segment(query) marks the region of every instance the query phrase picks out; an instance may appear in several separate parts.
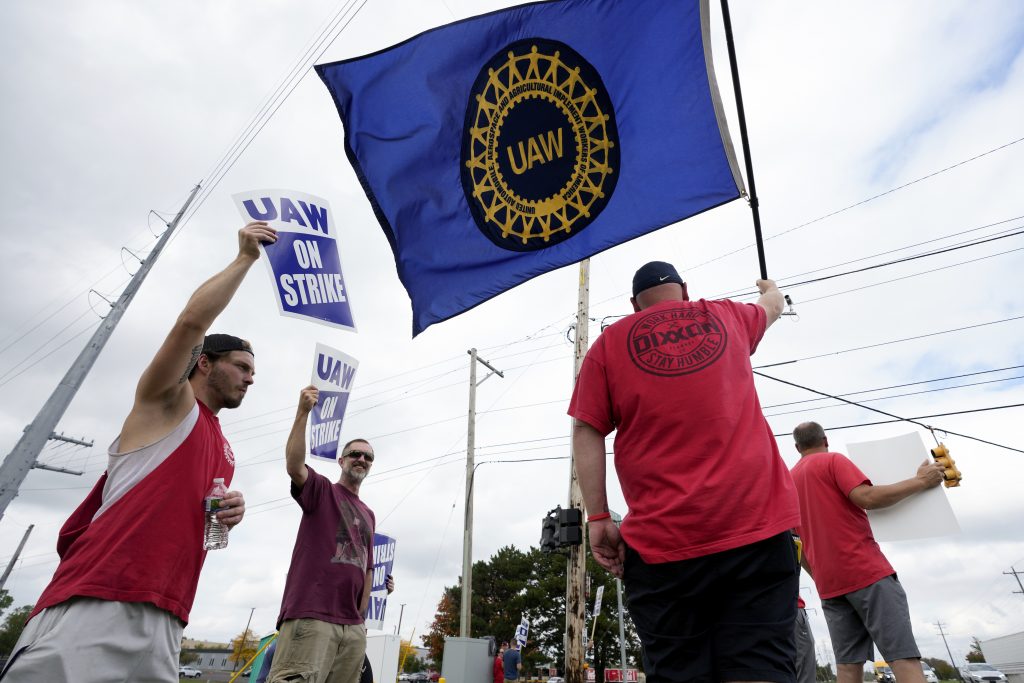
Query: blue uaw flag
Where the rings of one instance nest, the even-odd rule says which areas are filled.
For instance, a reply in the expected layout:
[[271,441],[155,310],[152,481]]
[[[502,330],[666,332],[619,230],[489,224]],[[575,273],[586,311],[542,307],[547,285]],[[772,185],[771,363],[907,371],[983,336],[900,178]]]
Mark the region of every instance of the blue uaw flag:
[[374,54],[315,67],[332,95],[344,125],[346,151],[392,247],[400,277],[412,300],[414,335],[531,278],[737,198],[743,188],[720,104],[711,60],[707,0],[554,0],[515,7],[439,27]]

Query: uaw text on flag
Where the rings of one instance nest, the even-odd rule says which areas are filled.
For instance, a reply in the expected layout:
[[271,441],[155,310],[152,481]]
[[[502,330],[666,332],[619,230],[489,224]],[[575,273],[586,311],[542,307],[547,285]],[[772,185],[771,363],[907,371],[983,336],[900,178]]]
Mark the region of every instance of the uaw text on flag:
[[328,202],[322,198],[292,190],[256,190],[235,194],[233,198],[243,218],[249,221],[261,220],[278,230],[278,240],[273,244],[261,245],[275,286],[279,311],[284,316],[302,318],[335,327],[355,331],[348,291],[345,285],[337,242],[337,229]]
[[310,441],[310,454],[314,457],[333,461],[337,460],[341,432],[344,416],[358,364],[356,359],[340,351],[318,342],[315,350],[311,384],[318,389],[319,394],[317,403],[311,412]]
[[414,335],[527,280],[739,197],[743,188],[721,106],[711,60],[707,0],[554,0],[515,7],[433,29],[390,48],[369,55],[315,67],[331,94],[344,124],[344,147],[394,252],[398,273],[412,300]]

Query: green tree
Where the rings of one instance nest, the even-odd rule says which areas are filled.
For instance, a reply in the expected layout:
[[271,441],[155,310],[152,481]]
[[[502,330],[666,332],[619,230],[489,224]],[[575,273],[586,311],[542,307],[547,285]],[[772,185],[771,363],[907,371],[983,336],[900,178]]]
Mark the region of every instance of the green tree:
[[966,660],[973,663],[986,662],[985,657],[982,651],[980,642],[977,637],[973,637],[970,647],[970,650],[966,656]]
[[826,663],[825,665],[816,664],[816,680],[824,682],[837,680],[830,663]]
[[938,658],[923,657],[923,661],[927,662],[935,671],[937,677],[941,680],[954,680],[958,678],[957,671],[950,663]]
[[[510,546],[499,549],[489,560],[474,563],[471,614],[472,636],[493,635],[499,642],[511,640],[522,616],[530,621],[529,640],[522,652],[523,668],[531,673],[538,666],[560,666],[564,658],[563,636],[565,623],[566,560],[564,555],[542,553],[537,547],[525,552]],[[588,557],[588,572],[591,578],[591,595],[588,599],[587,614],[592,618],[593,597],[598,585],[605,585],[606,606],[599,617],[593,651],[594,663],[601,675],[606,662],[617,667],[619,658],[617,613],[606,605],[615,605],[614,578]],[[433,624],[422,640],[436,663],[441,661],[444,637],[458,634],[461,585],[445,587]],[[631,623],[627,620],[627,655],[632,667],[639,659],[639,642]]]
[[17,642],[23,630],[34,605],[26,605],[10,611],[6,616],[2,625],[0,625],[0,656],[9,656]]

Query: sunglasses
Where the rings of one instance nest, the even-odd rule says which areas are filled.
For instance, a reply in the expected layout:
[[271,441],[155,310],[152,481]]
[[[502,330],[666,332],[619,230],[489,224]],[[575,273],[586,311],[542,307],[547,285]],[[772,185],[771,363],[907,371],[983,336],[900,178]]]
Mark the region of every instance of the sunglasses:
[[353,450],[343,454],[343,457],[348,457],[354,459],[358,459],[362,458],[367,462],[372,463],[375,457],[373,453],[364,451],[357,451]]

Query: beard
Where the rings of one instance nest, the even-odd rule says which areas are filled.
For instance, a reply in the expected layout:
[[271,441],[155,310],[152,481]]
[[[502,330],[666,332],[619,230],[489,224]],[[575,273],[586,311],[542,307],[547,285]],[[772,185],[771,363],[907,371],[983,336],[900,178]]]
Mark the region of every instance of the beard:
[[214,391],[219,399],[221,404],[224,408],[233,409],[239,407],[245,394],[240,394],[236,391],[231,391],[231,381],[215,362],[207,379],[207,386]]
[[348,479],[354,483],[361,484],[368,474],[367,469],[357,469],[351,466],[348,470],[343,472]]

